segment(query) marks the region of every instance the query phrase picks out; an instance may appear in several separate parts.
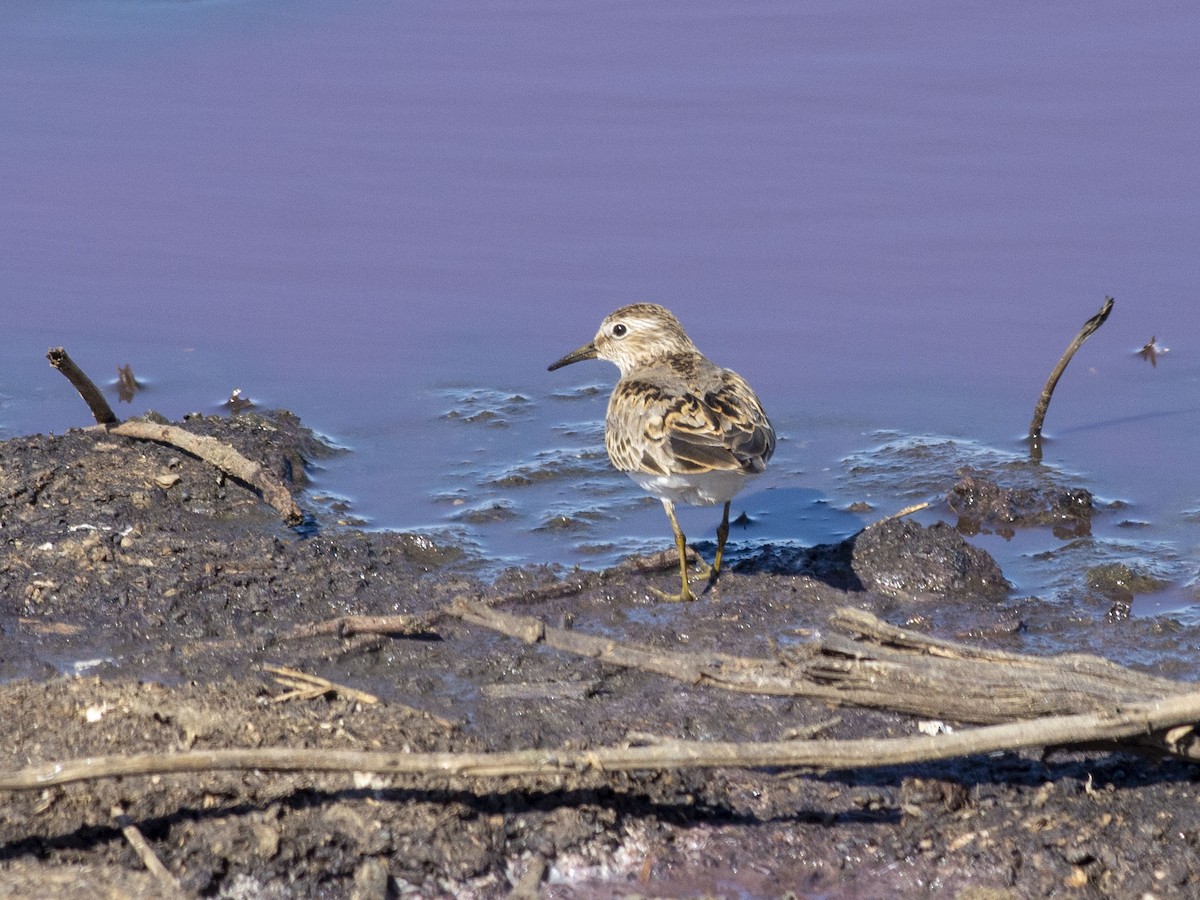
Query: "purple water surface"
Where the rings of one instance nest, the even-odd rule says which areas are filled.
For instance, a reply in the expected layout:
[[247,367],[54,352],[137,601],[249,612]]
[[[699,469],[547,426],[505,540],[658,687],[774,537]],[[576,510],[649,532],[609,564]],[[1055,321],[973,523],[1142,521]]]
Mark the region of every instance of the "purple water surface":
[[[507,561],[597,562],[667,541],[661,511],[590,456],[572,476],[516,487],[505,472],[571,461],[595,446],[612,368],[598,363],[549,374],[544,365],[588,339],[605,312],[637,298],[672,307],[701,347],[754,382],[783,438],[775,463],[743,503],[759,521],[747,537],[808,543],[839,538],[862,522],[837,510],[865,498],[887,513],[913,498],[902,473],[863,487],[842,460],[897,440],[956,438],[966,449],[1015,453],[1049,366],[1108,293],[1118,307],[1071,367],[1050,412],[1047,463],[1075,474],[1100,495],[1131,504],[1097,535],[1132,556],[1164,557],[1172,581],[1191,581],[1200,497],[1192,466],[1200,428],[1197,280],[1200,275],[1200,69],[1194,64],[1200,16],[1186,4],[1067,3],[1005,7],[981,3],[598,2],[217,2],[9,0],[0,9],[0,434],[58,430],[87,423],[83,407],[41,355],[60,343],[98,377],[127,362],[150,386],[126,412],[212,410],[237,386],[264,404],[286,406],[355,452],[329,464],[318,480],[376,526],[446,528]],[[597,519],[583,535],[547,529],[555,513],[595,510]],[[1024,550],[1008,565],[1028,592],[1046,589]],[[686,512],[683,524],[699,538],[716,524],[711,509]],[[1153,368],[1133,353],[1153,335],[1170,350]]]

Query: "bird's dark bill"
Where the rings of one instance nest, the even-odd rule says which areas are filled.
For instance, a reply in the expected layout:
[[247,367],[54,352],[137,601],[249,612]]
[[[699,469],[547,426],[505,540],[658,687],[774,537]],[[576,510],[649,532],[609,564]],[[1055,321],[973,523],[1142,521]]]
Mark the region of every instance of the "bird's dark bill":
[[570,353],[548,366],[548,371],[553,371],[562,367],[581,361],[597,358],[597,351],[593,343],[589,343]]

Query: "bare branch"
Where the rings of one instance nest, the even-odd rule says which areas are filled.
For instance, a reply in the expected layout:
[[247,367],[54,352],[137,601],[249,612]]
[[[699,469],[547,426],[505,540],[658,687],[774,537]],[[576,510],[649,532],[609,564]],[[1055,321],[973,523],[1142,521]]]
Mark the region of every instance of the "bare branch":
[[133,420],[108,427],[109,433],[168,444],[189,453],[222,470],[259,491],[265,501],[278,511],[286,524],[297,525],[304,521],[304,516],[288,489],[261,465],[250,460],[229,445],[212,437],[195,434],[177,426]]

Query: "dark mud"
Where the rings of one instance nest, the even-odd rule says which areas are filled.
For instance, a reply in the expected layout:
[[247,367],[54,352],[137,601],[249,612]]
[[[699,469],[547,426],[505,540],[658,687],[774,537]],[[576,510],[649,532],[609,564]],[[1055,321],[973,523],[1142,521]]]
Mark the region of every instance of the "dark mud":
[[[861,606],[895,623],[1022,652],[1039,652],[1049,637],[1119,660],[1134,649],[1167,677],[1194,678],[1199,632],[1168,619],[1112,619],[1104,596],[1070,607],[1012,595],[993,561],[950,528],[891,521],[840,545],[806,551],[763,547],[694,605],[662,604],[649,588],[670,588],[675,570],[589,573],[529,567],[483,583],[480,561],[421,536],[331,527],[337,512],[302,497],[315,519],[299,531],[287,529],[250,489],[174,448],[89,432],[11,439],[0,448],[0,735],[5,769],[76,756],[208,748],[281,746],[425,751],[600,746],[647,735],[705,740],[773,740],[795,732],[838,738],[913,735],[917,722],[892,714],[724,692],[556,653],[443,618],[424,636],[286,639],[291,626],[346,615],[433,612],[459,596],[495,599],[554,624],[671,649],[762,655],[806,639],[841,605]],[[1121,753],[1004,754],[929,765],[824,774],[731,770],[467,780],[233,773],[116,779],[0,796],[0,896],[161,896],[119,827],[132,821],[189,893],[224,897],[506,896],[515,890],[551,897],[710,896],[894,897],[1193,896],[1200,891],[1200,789],[1194,767]],[[193,418],[184,426],[223,438],[300,489],[306,468],[328,451],[290,415]],[[284,701],[263,664],[291,666],[380,696],[371,706],[332,695]]]

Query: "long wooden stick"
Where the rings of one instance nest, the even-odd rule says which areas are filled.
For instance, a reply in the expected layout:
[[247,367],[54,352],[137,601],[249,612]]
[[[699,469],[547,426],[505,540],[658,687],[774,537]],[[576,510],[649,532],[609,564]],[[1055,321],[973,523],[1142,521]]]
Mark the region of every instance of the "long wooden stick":
[[[1040,716],[1100,712],[1119,704],[1130,704],[1188,693],[1196,686],[1137,672],[1096,656],[1078,653],[1044,657],[1006,652],[937,638],[893,626],[863,610],[849,607],[835,610],[820,637],[771,657],[744,657],[714,652],[675,652],[554,627],[535,617],[505,613],[494,607],[513,598],[504,596],[476,602],[460,596],[448,608],[420,615],[345,617],[297,626],[272,636],[276,640],[352,634],[409,635],[433,631],[439,618],[453,618],[521,640],[606,663],[658,674],[686,683],[748,693],[806,698],[976,724],[993,724]],[[236,641],[198,642],[188,653],[242,643]]]
[[643,771],[725,767],[803,767],[823,770],[856,769],[938,760],[999,751],[1121,740],[1170,731],[1200,720],[1200,691],[1098,713],[1053,717],[944,734],[885,739],[755,742],[751,743],[668,741],[648,746],[599,748],[590,750],[526,750],[473,753],[403,753],[271,748],[92,757],[41,764],[10,772],[0,772],[0,790],[25,791],[102,778],[175,774],[214,771],[367,772],[384,775],[414,775],[438,777],[490,777],[549,774],[584,771]]
[[[586,750],[524,750],[484,753],[399,753],[268,748],[89,758],[48,763],[0,774],[0,790],[30,790],[96,778],[225,770],[357,772],[398,775],[490,777],[586,770],[639,771],[691,768],[776,766],[845,769],[914,763],[996,751],[1052,746],[1088,746],[1119,741],[1129,747],[1148,747],[1189,760],[1199,760],[1200,693],[1195,687],[1126,670],[1100,658],[1080,654],[1046,659],[983,649],[931,638],[891,626],[861,610],[839,609],[830,624],[858,634],[860,642],[832,634],[791,659],[748,659],[720,654],[694,655],[672,654],[550,627],[534,617],[508,615],[461,598],[444,614],[516,637],[608,662],[735,690],[811,696],[972,722],[1017,714],[1043,716],[935,736],[845,741],[712,742],[668,741],[640,747],[619,746]],[[415,622],[390,623],[384,618],[354,624],[393,628]],[[1082,711],[1045,716],[1046,708],[1082,707]],[[1040,706],[1030,696],[1047,698]]]

